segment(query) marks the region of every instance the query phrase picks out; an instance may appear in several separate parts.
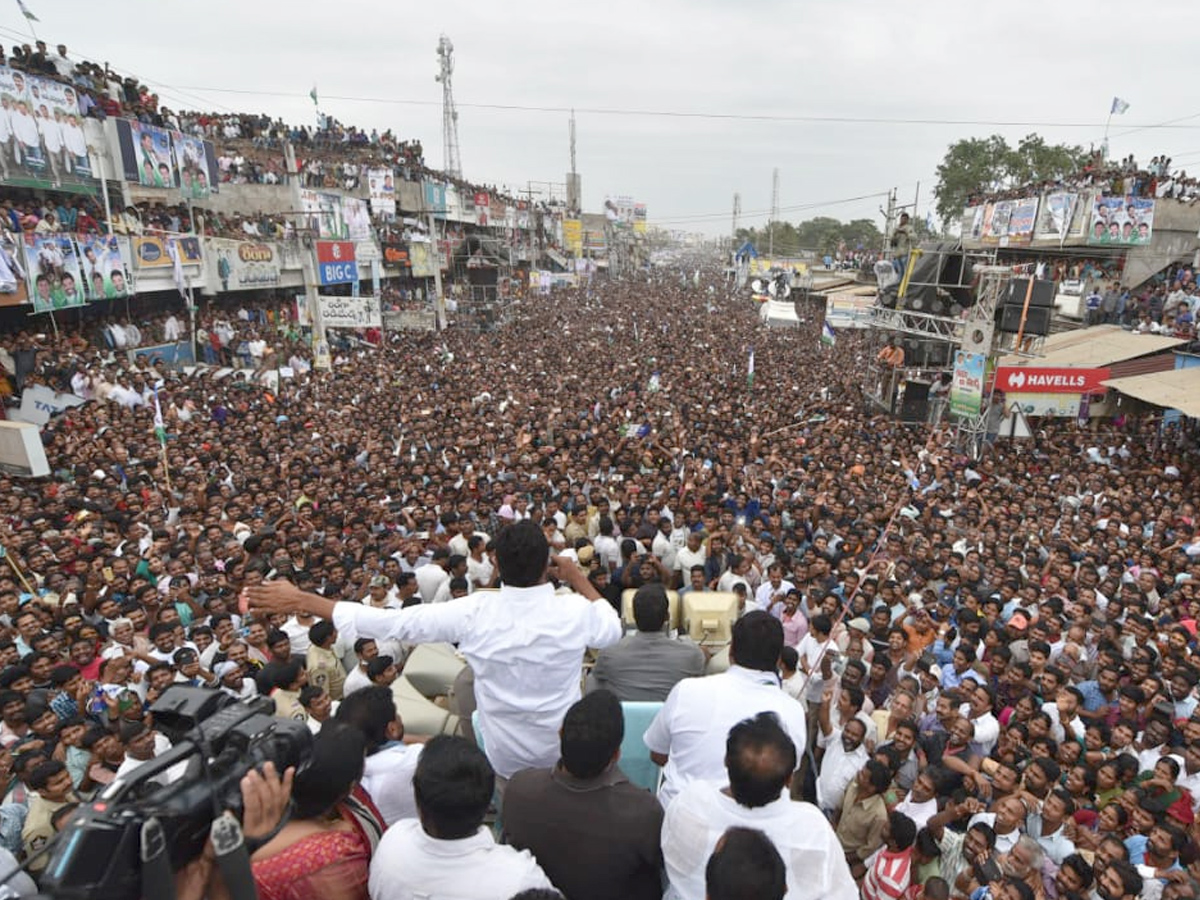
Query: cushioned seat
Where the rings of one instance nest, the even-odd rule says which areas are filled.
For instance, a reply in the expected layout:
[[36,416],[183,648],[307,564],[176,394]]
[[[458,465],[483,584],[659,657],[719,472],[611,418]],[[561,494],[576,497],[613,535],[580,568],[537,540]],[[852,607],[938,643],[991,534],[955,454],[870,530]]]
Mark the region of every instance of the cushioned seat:
[[434,735],[442,733],[455,733],[458,726],[457,718],[427,698],[411,684],[406,677],[400,676],[391,686],[392,693],[406,733],[417,735]]
[[455,680],[466,664],[457,654],[453,646],[448,643],[427,643],[416,646],[409,655],[404,665],[403,675],[424,697],[431,698],[450,694]]
[[641,702],[627,701],[621,703],[625,725],[624,738],[622,742],[619,766],[632,783],[652,791],[657,790],[661,770],[650,758],[650,752],[643,740],[643,735],[658,712],[663,706],[662,702]]

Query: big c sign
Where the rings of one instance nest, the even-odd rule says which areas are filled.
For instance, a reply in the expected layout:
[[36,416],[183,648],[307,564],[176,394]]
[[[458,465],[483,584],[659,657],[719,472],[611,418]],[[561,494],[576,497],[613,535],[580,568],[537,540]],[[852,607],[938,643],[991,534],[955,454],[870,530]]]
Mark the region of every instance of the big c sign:
[[324,285],[347,283],[355,283],[359,281],[355,255],[355,247],[352,241],[316,241],[319,284]]
[[1054,393],[1083,394],[1103,393],[1108,389],[1101,383],[1111,377],[1110,368],[1030,367],[1001,367],[997,369],[995,384],[996,389],[1009,393],[1050,394]]

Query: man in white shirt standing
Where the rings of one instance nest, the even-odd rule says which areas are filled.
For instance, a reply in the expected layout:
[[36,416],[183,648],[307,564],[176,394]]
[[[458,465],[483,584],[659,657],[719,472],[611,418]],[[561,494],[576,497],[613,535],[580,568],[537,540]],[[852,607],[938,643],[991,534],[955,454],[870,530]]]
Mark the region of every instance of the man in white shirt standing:
[[830,900],[852,900],[859,895],[833,829],[823,815],[812,804],[791,801],[788,791],[796,765],[796,748],[776,716],[768,711],[734,725],[725,742],[726,787],[697,782],[684,789],[667,809],[662,831],[663,856],[670,884],[664,900],[705,900],[705,864],[727,827],[745,827],[765,832],[786,863],[788,896],[821,897]]
[[731,727],[748,716],[765,711],[776,712],[797,749],[797,758],[801,758],[806,744],[807,727],[804,708],[782,690],[776,668],[783,645],[782,623],[764,611],[750,611],[733,625],[729,671],[712,677],[685,679],[675,686],[643,737],[652,759],[665,770],[659,797],[665,808],[692,780],[723,784],[726,775],[721,746]]
[[401,820],[388,828],[373,855],[369,875],[369,893],[372,900],[424,897],[452,897],[458,900],[489,900],[511,897],[527,889],[553,887],[531,854],[498,843],[483,821],[493,794],[496,779],[486,757],[474,744],[460,737],[440,735],[430,740],[422,751],[412,780],[418,818]]
[[[277,580],[245,589],[250,606],[270,614],[303,610],[331,621],[348,640],[363,636],[419,643],[455,642],[474,672],[480,732],[496,775],[505,780],[520,769],[555,766],[559,756],[559,729],[567,709],[580,698],[582,656],[589,647],[601,649],[619,641],[623,632],[618,614],[574,563],[557,556],[550,560],[548,544],[540,526],[524,520],[502,530],[493,541],[502,586],[499,592],[478,592],[450,603],[424,604],[396,611],[335,602]],[[572,588],[575,593],[555,594],[550,575]]]
[[828,811],[837,811],[841,809],[846,788],[871,757],[865,744],[866,727],[859,718],[851,718],[843,727],[835,729],[831,721],[831,708],[835,691],[832,686],[825,689],[818,710],[819,733],[817,739],[818,746],[825,750],[817,780],[817,800],[822,809]]

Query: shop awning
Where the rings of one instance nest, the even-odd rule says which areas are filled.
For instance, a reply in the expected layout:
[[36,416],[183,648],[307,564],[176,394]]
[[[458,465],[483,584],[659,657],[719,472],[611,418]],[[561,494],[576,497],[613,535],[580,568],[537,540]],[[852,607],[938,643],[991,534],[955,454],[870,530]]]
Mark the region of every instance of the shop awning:
[[1020,366],[1036,368],[1060,368],[1069,367],[1098,368],[1148,355],[1160,353],[1186,343],[1184,340],[1168,336],[1134,333],[1117,326],[1096,326],[1049,335],[1044,342],[1040,356],[1036,358],[1013,356],[1000,359],[1000,366]]
[[1124,394],[1151,404],[1169,409],[1177,409],[1187,417],[1200,417],[1200,366],[1157,373],[1107,379],[1103,384]]

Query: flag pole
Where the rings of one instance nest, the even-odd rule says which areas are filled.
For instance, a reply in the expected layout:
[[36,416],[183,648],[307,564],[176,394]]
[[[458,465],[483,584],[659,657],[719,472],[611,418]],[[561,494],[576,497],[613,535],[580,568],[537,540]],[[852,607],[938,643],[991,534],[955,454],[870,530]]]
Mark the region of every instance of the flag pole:
[[0,544],[0,549],[4,550],[4,556],[12,569],[25,588],[27,592],[35,596],[37,592],[33,589],[22,570],[16,563],[11,554],[8,553],[6,548],[3,548]]
[[30,30],[33,37],[35,45],[39,41],[33,22],[39,21],[34,14],[29,11],[22,0],[17,0],[19,8],[23,16],[29,24]]

